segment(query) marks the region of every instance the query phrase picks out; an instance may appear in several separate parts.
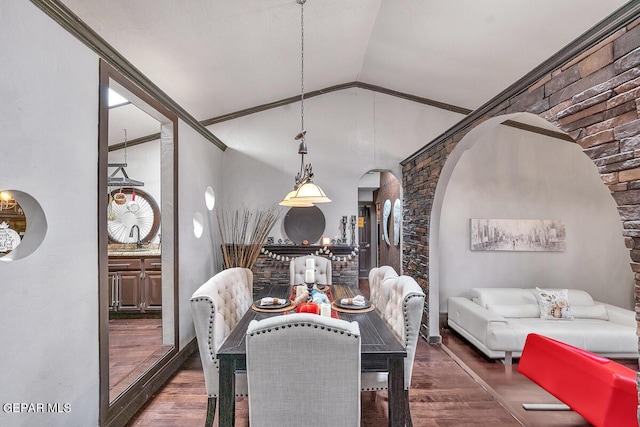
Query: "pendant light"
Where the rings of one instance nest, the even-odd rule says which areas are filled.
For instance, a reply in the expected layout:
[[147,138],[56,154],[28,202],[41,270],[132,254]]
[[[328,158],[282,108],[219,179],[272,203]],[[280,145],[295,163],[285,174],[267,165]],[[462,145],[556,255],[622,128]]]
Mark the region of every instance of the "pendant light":
[[312,164],[304,164],[304,155],[308,153],[307,145],[305,140],[306,132],[304,128],[304,4],[306,0],[296,0],[297,3],[301,5],[301,99],[300,103],[301,107],[301,131],[294,139],[300,141],[297,153],[301,155],[301,163],[300,170],[295,178],[295,184],[293,190],[288,193],[280,203],[281,206],[302,207],[308,207],[313,206],[317,203],[325,203],[331,201],[320,187],[313,182],[313,177]]

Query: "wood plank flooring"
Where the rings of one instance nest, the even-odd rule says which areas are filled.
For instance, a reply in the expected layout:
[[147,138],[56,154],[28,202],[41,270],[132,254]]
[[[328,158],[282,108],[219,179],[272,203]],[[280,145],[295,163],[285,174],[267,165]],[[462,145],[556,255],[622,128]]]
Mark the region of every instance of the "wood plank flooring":
[[[414,426],[458,427],[463,426],[517,426],[521,425],[486,391],[445,352],[440,345],[430,345],[421,339],[419,342],[410,397]],[[202,370],[198,354],[193,354],[179,371],[152,399],[136,416],[130,423],[130,427],[200,427],[204,425],[207,401]],[[387,401],[386,392],[373,393],[368,392],[362,394],[362,427],[387,426]],[[236,412],[236,427],[248,427],[248,399],[237,399]]]
[[[522,403],[561,403],[560,401],[517,371],[517,358],[512,365],[504,365],[501,361],[488,359],[480,352],[467,343],[466,340],[451,330],[445,328],[442,332],[444,348],[465,367],[468,372],[472,375],[488,389],[504,407],[526,426],[537,427],[586,427],[591,425],[580,415],[572,411],[528,411],[523,409]],[[637,371],[639,368],[637,359],[616,359],[615,361]]]
[[[414,365],[410,402],[413,424],[417,427],[561,427],[586,427],[590,425],[579,415],[571,411],[524,411],[521,403],[551,403],[558,402],[554,397],[522,375],[517,372],[517,364],[506,366],[500,362],[486,358],[462,338],[449,329],[442,329],[443,344],[428,344],[424,339],[419,339]],[[205,420],[207,401],[203,373],[197,351],[167,383],[129,423],[127,427],[203,427]],[[387,401],[386,392],[364,392],[360,404],[362,408],[361,427],[387,426]],[[236,400],[236,427],[248,427],[248,400],[244,398]],[[638,371],[638,360],[615,360]],[[362,292],[368,297],[368,287],[361,287]]]
[[123,319],[109,319],[109,362],[110,400],[112,400],[128,387],[154,364],[161,357],[173,347],[162,344],[162,318],[123,318]]

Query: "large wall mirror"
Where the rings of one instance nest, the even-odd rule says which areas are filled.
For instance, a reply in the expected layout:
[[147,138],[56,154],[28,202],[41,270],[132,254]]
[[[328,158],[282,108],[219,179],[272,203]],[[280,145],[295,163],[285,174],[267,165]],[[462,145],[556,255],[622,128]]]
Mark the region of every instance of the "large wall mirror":
[[155,390],[158,374],[178,351],[177,266],[177,196],[177,116],[102,60],[100,66],[100,94],[98,208],[100,283],[100,425],[123,425]]

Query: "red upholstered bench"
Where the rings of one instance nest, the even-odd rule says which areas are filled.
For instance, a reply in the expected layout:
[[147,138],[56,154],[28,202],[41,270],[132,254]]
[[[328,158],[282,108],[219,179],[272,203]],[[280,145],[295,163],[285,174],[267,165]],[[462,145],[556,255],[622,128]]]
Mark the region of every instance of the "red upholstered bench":
[[564,343],[536,334],[528,334],[518,366],[518,371],[532,380],[586,419],[590,423],[597,427],[609,426],[614,427],[638,427],[637,416],[638,396],[635,371],[608,359]]

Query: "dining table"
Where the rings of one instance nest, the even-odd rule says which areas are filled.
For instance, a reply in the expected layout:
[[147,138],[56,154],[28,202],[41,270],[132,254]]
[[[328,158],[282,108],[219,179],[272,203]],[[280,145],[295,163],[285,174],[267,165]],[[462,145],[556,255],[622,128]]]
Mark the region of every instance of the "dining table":
[[[372,310],[360,310],[338,311],[337,315],[340,319],[358,322],[361,335],[361,372],[388,372],[388,426],[404,427],[406,423],[404,383],[404,360],[407,355],[406,349],[376,308]],[[219,427],[235,426],[235,372],[246,372],[246,346],[245,339],[247,327],[251,321],[258,320],[277,315],[286,315],[286,312],[259,311],[251,307],[244,315],[218,350],[217,355],[219,362]],[[292,286],[274,285],[266,285],[256,296],[256,302],[264,297],[292,298]],[[338,302],[343,298],[351,298],[361,293],[357,287],[335,284],[330,286],[329,295]]]

